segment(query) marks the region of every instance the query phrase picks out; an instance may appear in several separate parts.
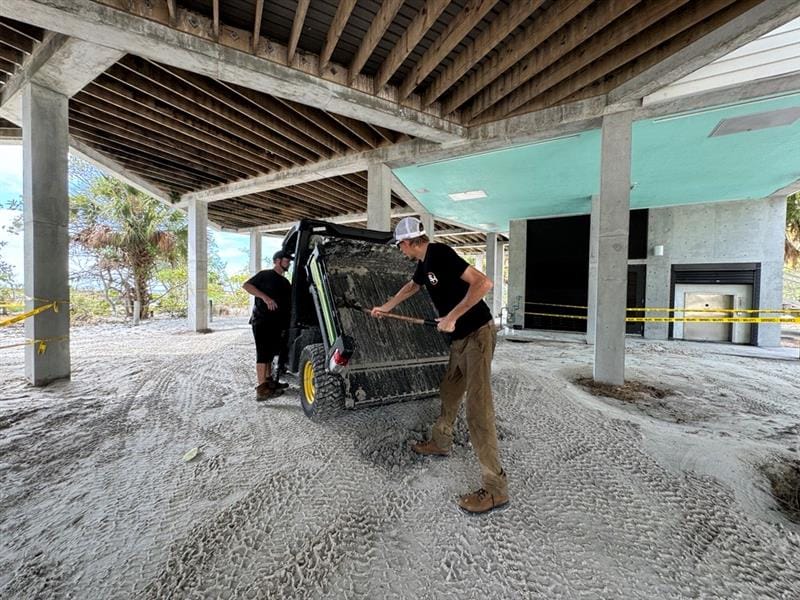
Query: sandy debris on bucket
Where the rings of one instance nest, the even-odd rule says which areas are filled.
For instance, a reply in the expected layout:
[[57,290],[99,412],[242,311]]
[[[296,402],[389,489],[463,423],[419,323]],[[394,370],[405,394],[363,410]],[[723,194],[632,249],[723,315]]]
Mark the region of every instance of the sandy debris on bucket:
[[[3,350],[0,371],[0,598],[576,598],[796,598],[800,583],[800,529],[773,494],[775,483],[765,465],[797,464],[800,385],[798,361],[730,356],[730,346],[628,341],[627,374],[629,380],[670,392],[660,398],[648,393],[632,401],[594,395],[575,381],[591,377],[592,348],[580,343],[540,339],[527,344],[498,343],[493,376],[501,457],[510,477],[511,506],[487,516],[467,517],[456,508],[455,499],[478,485],[478,471],[463,420],[458,423],[453,453],[446,459],[416,457],[407,443],[424,438],[439,409],[435,399],[349,412],[329,424],[315,425],[303,416],[295,386],[277,400],[254,402],[253,343],[244,319],[216,321],[212,335],[185,334],[185,321],[160,321],[136,327],[88,326],[72,330],[73,379],[38,390],[25,385],[22,350]],[[0,345],[17,340],[22,330],[0,331]],[[193,447],[203,450],[189,463],[181,459]]]

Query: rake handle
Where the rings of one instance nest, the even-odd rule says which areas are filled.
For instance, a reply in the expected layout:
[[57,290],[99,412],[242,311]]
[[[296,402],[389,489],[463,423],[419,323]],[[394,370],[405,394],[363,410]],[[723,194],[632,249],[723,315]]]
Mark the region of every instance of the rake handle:
[[[415,324],[424,325],[433,327],[437,327],[438,323],[433,319],[427,319],[412,317],[386,312],[381,314],[382,316]],[[361,308],[364,312],[371,315],[371,311],[365,308]]]

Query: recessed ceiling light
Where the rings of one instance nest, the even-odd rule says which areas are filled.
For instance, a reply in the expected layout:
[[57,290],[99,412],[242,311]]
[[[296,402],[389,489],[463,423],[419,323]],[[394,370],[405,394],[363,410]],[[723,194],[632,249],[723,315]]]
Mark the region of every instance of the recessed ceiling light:
[[477,199],[486,198],[487,196],[486,192],[482,190],[471,190],[473,191],[459,192],[448,194],[449,198],[454,201],[458,201],[473,200]]
[[429,191],[429,189],[422,187],[424,188],[419,188],[415,190],[418,193],[428,193]]

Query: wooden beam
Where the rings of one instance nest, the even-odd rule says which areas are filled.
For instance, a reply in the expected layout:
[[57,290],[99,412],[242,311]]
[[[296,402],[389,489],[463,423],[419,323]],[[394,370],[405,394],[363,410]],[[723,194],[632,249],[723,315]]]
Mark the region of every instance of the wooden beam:
[[40,28],[29,25],[25,23],[14,20],[2,18],[0,22],[7,27],[21,34],[26,36],[35,42],[39,42],[43,41],[44,35],[45,32]]
[[17,70],[18,65],[10,61],[5,60],[4,58],[0,58],[0,72],[8,74],[10,76],[14,75]]
[[21,51],[29,55],[32,53],[35,42],[30,38],[16,31],[4,23],[0,22],[0,43]]
[[256,0],[253,30],[252,38],[251,51],[255,54],[258,49],[263,13],[264,0]]
[[339,2],[336,13],[328,31],[325,44],[321,53],[319,67],[321,72],[328,66],[330,59],[356,3],[356,0],[344,0]]
[[460,53],[452,64],[445,68],[429,87],[423,97],[423,106],[429,106],[490,52],[496,46],[509,35],[541,6],[546,0],[514,0],[504,11],[493,20],[490,25],[469,44],[465,50]]
[[[573,0],[566,3],[559,2],[553,4],[538,18],[531,23],[521,32],[515,35],[513,39],[504,45],[493,59],[483,64],[467,77],[459,82],[456,88],[442,103],[442,109],[446,114],[454,111],[476,94],[484,91],[486,87],[513,67],[515,72],[519,67],[519,63],[524,57],[528,63],[532,56],[539,56],[546,51],[538,46],[543,43],[560,47],[558,43],[569,37],[566,33],[551,37],[554,33],[567,27],[574,28],[574,24],[566,25],[591,4],[593,0]],[[590,27],[601,28],[605,22],[591,22]],[[617,1],[603,7],[618,5]],[[634,4],[640,0],[630,0]],[[507,89],[501,85],[500,90]],[[503,77],[502,84],[507,80]],[[470,109],[475,105],[474,101]]]
[[453,120],[444,120],[434,114],[347,86],[343,76],[330,72],[327,78],[318,77],[313,64],[305,70],[288,66],[279,52],[284,49],[272,42],[255,56],[249,52],[250,32],[227,27],[219,44],[203,29],[207,19],[185,10],[180,11],[178,28],[169,28],[167,11],[164,4],[161,11],[148,10],[144,0],[134,0],[138,12],[146,17],[104,3],[113,0],[75,0],[1,0],[0,16],[25,14],[26,22],[53,31],[75,37],[89,37],[97,43],[107,47],[280,97],[435,142],[457,142],[465,139],[467,132]]
[[177,11],[176,0],[167,0],[167,5],[169,16],[169,20],[170,24],[174,26],[177,21]]
[[380,7],[365,35],[349,67],[349,83],[352,85],[366,62],[373,52],[375,48],[380,41],[405,0],[385,0],[380,3]]
[[349,148],[353,150],[364,150],[365,146],[361,140],[359,140],[338,122],[323,111],[317,110],[305,105],[278,98],[275,98],[276,101],[282,103],[307,121],[327,132]]
[[288,46],[287,63],[291,64],[295,54],[300,35],[301,34],[307,11],[309,6],[310,0],[299,0],[295,13]]
[[439,17],[446,7],[450,4],[450,0],[427,0],[391,51],[379,68],[374,80],[374,90],[377,95],[410,53],[419,43]]
[[220,35],[220,11],[219,0],[212,0],[213,24],[213,34],[215,41],[219,41]]
[[411,94],[425,79],[478,24],[492,8],[496,5],[498,0],[470,0],[450,23],[412,68],[398,89],[398,95],[401,100],[407,99]]
[[555,64],[524,84],[475,121],[483,122],[494,120],[517,113],[518,109],[528,104],[539,105],[535,98],[559,84],[559,91],[548,96],[548,105],[552,105],[554,96],[566,97],[603,76],[615,68],[633,59],[731,4],[740,0],[709,0],[699,3],[682,0],[679,4],[686,4],[685,8],[674,12],[668,9],[676,5],[674,3],[668,7],[660,2],[652,2],[643,10],[638,12],[633,20],[628,19],[612,25],[568,55],[565,59]]

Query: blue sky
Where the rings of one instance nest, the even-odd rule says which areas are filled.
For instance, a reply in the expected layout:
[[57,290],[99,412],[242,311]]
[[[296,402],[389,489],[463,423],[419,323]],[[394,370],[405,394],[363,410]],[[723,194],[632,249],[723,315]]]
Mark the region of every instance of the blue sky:
[[[18,145],[0,145],[0,202],[4,205],[8,201],[22,196],[22,147]],[[226,263],[226,270],[229,275],[248,270],[249,235],[213,231],[209,229],[209,235],[213,237],[216,241],[221,259]],[[11,235],[0,229],[0,241],[6,241],[7,245],[0,251],[4,260],[13,266],[17,280],[22,284],[23,264],[23,235]],[[265,236],[262,245],[263,253],[262,266],[268,269],[271,265],[271,255],[279,248],[281,239]],[[0,208],[0,226],[10,224],[17,212]]]

